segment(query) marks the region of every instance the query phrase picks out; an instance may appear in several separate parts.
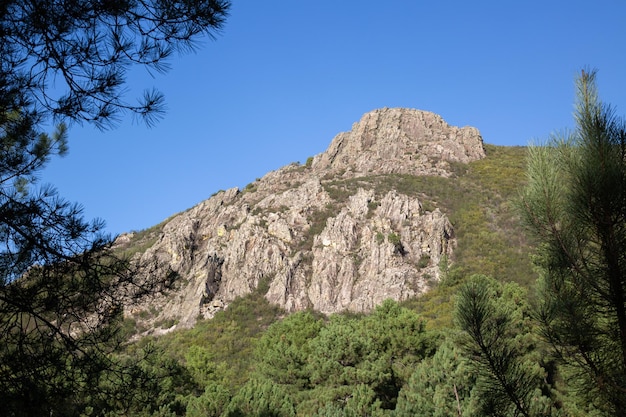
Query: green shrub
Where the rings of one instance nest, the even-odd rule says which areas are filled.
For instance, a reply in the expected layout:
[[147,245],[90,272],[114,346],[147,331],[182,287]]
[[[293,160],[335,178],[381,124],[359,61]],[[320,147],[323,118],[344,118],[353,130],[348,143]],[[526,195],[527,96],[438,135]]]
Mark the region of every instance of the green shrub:
[[427,267],[429,264],[431,259],[429,254],[422,254],[417,264],[417,267],[421,269]]

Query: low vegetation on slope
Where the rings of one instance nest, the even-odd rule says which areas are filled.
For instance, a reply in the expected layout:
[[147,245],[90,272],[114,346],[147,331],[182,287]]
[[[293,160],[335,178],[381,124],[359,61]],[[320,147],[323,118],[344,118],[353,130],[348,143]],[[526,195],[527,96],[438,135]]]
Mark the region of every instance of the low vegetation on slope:
[[129,355],[138,355],[150,347],[179,365],[170,377],[179,384],[177,397],[154,394],[164,400],[149,405],[133,404],[135,415],[149,415],[167,410],[189,416],[225,415],[415,415],[413,402],[424,395],[423,390],[441,376],[432,375],[433,369],[447,369],[460,379],[445,394],[442,387],[431,386],[438,394],[428,401],[444,401],[438,408],[454,412],[461,406],[470,412],[473,408],[470,392],[474,378],[464,373],[469,364],[456,361],[453,331],[454,295],[469,276],[476,274],[492,276],[501,282],[509,282],[514,294],[523,296],[526,287],[535,279],[529,259],[529,247],[520,227],[514,206],[524,180],[525,148],[486,145],[487,157],[479,161],[454,166],[454,175],[448,178],[433,176],[379,175],[343,180],[325,180],[322,185],[335,201],[340,202],[361,188],[382,192],[394,189],[404,194],[418,196],[427,212],[438,208],[450,216],[459,243],[452,258],[441,263],[442,282],[425,295],[402,303],[388,302],[370,314],[340,314],[324,317],[313,312],[303,312],[287,315],[265,301],[262,287],[250,295],[239,299],[210,320],[200,320],[194,329],[177,331],[155,339],[145,338],[129,347]]
[[454,164],[455,175],[449,178],[437,176],[418,176],[387,174],[343,180],[329,180],[324,183],[325,188],[334,200],[346,199],[360,188],[373,188],[380,194],[394,189],[401,193],[420,198],[425,210],[431,211],[438,207],[450,217],[459,243],[454,256],[450,261],[450,271],[464,274],[483,273],[526,285],[534,281],[528,256],[528,247],[520,228],[518,219],[513,206],[524,180],[525,147],[502,147],[486,144],[487,158],[467,164]]
[[448,215],[453,224],[458,243],[453,259],[447,259],[439,265],[442,272],[442,283],[420,298],[406,301],[404,305],[410,306],[429,319],[429,326],[452,326],[451,315],[453,308],[451,296],[466,277],[476,273],[495,277],[502,281],[511,281],[527,287],[537,278],[531,266],[529,245],[521,228],[515,206],[525,179],[525,156],[526,148],[486,145],[486,158],[466,164],[454,164],[453,169],[455,174],[449,178],[437,176],[379,175],[343,180],[330,180],[324,183],[326,190],[337,200],[345,199],[359,188],[374,188],[379,194],[393,189],[404,194],[418,197],[428,212],[438,208]]

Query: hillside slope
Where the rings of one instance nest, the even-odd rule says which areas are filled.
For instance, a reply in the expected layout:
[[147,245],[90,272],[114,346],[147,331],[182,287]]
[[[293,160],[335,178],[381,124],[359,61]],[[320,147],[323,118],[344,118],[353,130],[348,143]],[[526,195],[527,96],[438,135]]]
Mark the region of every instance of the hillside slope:
[[222,191],[195,207],[147,231],[121,237],[119,247],[145,261],[156,260],[150,274],[164,274],[171,269],[179,277],[170,293],[127,308],[126,315],[138,322],[143,329],[159,333],[193,326],[198,317],[211,317],[238,297],[260,290],[269,302],[291,312],[310,308],[326,313],[345,311],[369,311],[385,299],[406,300],[424,293],[437,282],[459,273],[481,272],[523,282],[528,272],[525,245],[510,206],[510,197],[522,179],[523,149],[487,147],[491,155],[485,158],[485,147],[477,129],[451,127],[434,113],[405,109],[380,109],[367,114],[348,132],[337,135],[324,153],[309,159],[305,165],[293,164],[270,173],[241,190]]

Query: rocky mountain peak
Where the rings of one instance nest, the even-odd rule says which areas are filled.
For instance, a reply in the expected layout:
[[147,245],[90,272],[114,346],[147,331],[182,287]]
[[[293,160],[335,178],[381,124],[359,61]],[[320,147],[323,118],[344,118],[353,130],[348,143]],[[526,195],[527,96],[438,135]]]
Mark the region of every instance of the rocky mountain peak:
[[482,139],[477,129],[472,127],[460,128],[448,125],[439,115],[430,112],[403,108],[383,108],[365,114],[360,121],[354,124],[351,131],[338,134],[332,141],[327,151],[319,155],[313,162],[313,169],[319,172],[346,173],[357,176],[369,173],[403,173],[413,175],[449,175],[449,162],[467,163],[485,156]]
[[289,311],[312,308],[325,313],[344,311],[369,311],[387,298],[402,300],[421,294],[440,278],[440,262],[451,259],[456,243],[454,230],[446,214],[430,204],[422,205],[420,190],[402,193],[392,187],[397,174],[452,176],[451,164],[468,162],[485,157],[482,139],[476,128],[449,126],[439,115],[419,110],[386,108],[367,113],[350,131],[335,136],[327,150],[305,165],[293,164],[271,172],[240,190],[236,188],[220,192],[193,208],[171,218],[140,242],[133,238],[119,244],[127,248],[137,245],[148,248],[135,256],[142,262],[154,266],[148,274],[176,273],[178,278],[175,291],[127,308],[126,315],[144,323],[145,328],[155,333],[193,325],[199,316],[210,318],[237,297],[261,290],[267,300]]

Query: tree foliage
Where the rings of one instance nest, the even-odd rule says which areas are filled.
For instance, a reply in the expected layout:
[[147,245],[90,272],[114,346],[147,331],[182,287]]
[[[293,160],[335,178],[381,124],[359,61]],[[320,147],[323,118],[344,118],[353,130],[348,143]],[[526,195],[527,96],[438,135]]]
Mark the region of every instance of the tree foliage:
[[[147,92],[138,104],[129,104],[124,97],[126,72],[135,64],[160,71],[167,69],[166,60],[173,52],[191,49],[200,35],[212,35],[221,27],[229,7],[229,1],[71,1],[10,0],[0,3],[0,188],[0,398],[5,416],[78,415],[85,400],[101,393],[103,372],[114,373],[120,382],[129,381],[127,368],[115,363],[111,354],[119,344],[117,325],[123,305],[130,299],[166,286],[172,275],[143,279],[136,269],[147,265],[133,265],[114,254],[110,237],[100,233],[104,223],[84,221],[80,206],[64,201],[51,186],[38,186],[39,175],[51,157],[67,152],[67,129],[64,122],[88,122],[100,127],[110,127],[122,111],[131,111],[149,124],[162,112],[163,98],[158,92]],[[44,125],[51,121],[59,122],[53,134],[44,133]]]
[[287,392],[279,385],[274,384],[270,380],[253,378],[246,383],[232,399],[223,415],[226,417],[241,417],[245,416],[256,417],[291,417],[296,415],[292,400]]
[[426,334],[423,322],[418,315],[388,299],[369,315],[359,316],[341,314],[333,315],[325,322],[308,312],[296,313],[270,326],[257,345],[256,355],[257,361],[256,371],[290,393],[300,415],[360,415],[393,409],[400,389],[409,377],[415,365],[432,352],[432,341]]
[[27,110],[34,113],[45,112],[63,120],[88,121],[102,127],[110,125],[121,111],[128,110],[150,122],[163,111],[163,96],[155,91],[146,91],[135,105],[124,100],[125,74],[134,64],[158,71],[168,70],[167,59],[175,52],[185,52],[194,48],[200,35],[214,36],[223,24],[229,8],[229,1],[219,0],[197,1],[151,0],[81,1],[8,0],[0,4],[0,90],[3,94],[0,110]]
[[311,312],[297,312],[276,323],[269,327],[260,340],[256,348],[257,365],[256,369],[265,376],[278,384],[287,385],[301,389],[310,387],[310,376],[307,367],[308,360],[311,353],[311,341],[317,337],[323,326],[322,320],[315,317]]
[[596,71],[583,71],[577,80],[576,129],[563,136],[556,137],[545,146],[536,146],[529,149],[528,184],[523,195],[523,211],[527,225],[540,243],[536,260],[541,271],[539,316],[544,337],[551,343],[555,353],[572,371],[580,393],[590,402],[611,415],[626,415],[626,128],[623,120],[615,116],[613,109],[599,100],[596,85]]
[[147,290],[150,285],[147,281],[139,285],[134,277],[134,271],[124,259],[119,259],[107,250],[111,240],[99,233],[101,222],[87,222],[82,219],[80,207],[60,199],[53,188],[32,189],[38,173],[50,156],[65,151],[66,131],[62,124],[52,136],[37,131],[31,120],[18,111],[0,114],[0,256],[0,395],[8,415],[28,415],[50,409],[65,409],[64,414],[71,415],[66,406],[77,392],[95,385],[93,380],[104,369],[109,369],[111,364],[106,355],[116,344],[114,325],[122,305],[122,298],[114,291],[121,286],[134,284]]
[[529,416],[550,415],[551,399],[542,393],[550,391],[543,384],[546,373],[539,365],[536,343],[529,320],[529,306],[525,303],[526,293],[515,284],[501,284],[484,276],[474,276],[459,291],[455,317],[459,327],[464,333],[461,342],[466,355],[474,363],[477,374],[476,388],[481,415],[506,416]]
[[425,359],[414,367],[413,373],[400,392],[395,410],[395,416],[400,417],[423,416],[441,417],[454,416],[478,416],[475,403],[476,399],[471,395],[476,383],[476,375],[470,363],[461,350],[454,346],[454,335],[449,335],[442,342],[433,356]]

